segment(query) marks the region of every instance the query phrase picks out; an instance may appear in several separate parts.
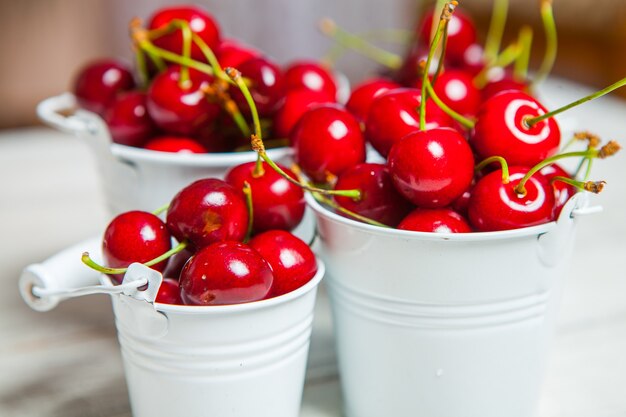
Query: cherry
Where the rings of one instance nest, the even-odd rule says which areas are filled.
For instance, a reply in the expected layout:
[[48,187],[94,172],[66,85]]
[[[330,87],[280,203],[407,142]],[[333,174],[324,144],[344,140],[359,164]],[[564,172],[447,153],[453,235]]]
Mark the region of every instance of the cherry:
[[167,266],[164,270],[162,274],[163,276],[178,280],[181,272],[185,264],[194,253],[186,247],[179,252],[170,257]]
[[563,207],[572,196],[577,193],[577,189],[572,185],[559,181],[551,182],[552,179],[558,176],[567,178],[571,178],[571,175],[565,171],[562,167],[557,164],[552,164],[544,167],[538,172],[551,183],[554,192],[555,202],[555,217],[557,219]]
[[[449,59],[462,60],[466,50],[476,42],[477,36],[476,28],[470,17],[464,14],[457,9],[451,17],[447,25],[447,36],[446,57]],[[419,32],[420,40],[423,45],[429,45],[433,26],[433,21],[438,23],[439,15],[435,15],[435,11],[431,10],[424,15]]]
[[241,240],[245,237],[248,225],[248,213],[246,203],[240,192],[224,181],[211,178],[196,181],[181,190],[171,201],[166,218],[167,227],[179,242],[187,240],[197,249],[201,248],[218,241],[231,240]]
[[198,251],[185,265],[180,277],[180,286],[181,298],[185,304],[200,305],[220,305],[244,303],[260,300],[266,297],[272,285],[273,277],[271,268],[259,253],[245,244],[233,241],[227,241],[214,243]]
[[398,229],[424,232],[445,233],[470,233],[472,229],[464,218],[460,214],[449,208],[431,209],[427,209],[417,208],[406,216],[398,225]]
[[315,107],[307,111],[292,130],[289,136],[290,141],[295,151],[294,158],[301,168],[314,182],[328,183],[329,176],[339,175],[350,167],[365,161],[365,142],[358,122],[350,113],[338,105],[327,104]]
[[528,92],[529,88],[528,83],[516,80],[513,75],[512,71],[498,67],[492,67],[487,74],[487,82],[481,90],[482,101],[485,101],[497,94],[504,91],[512,90]]
[[[233,167],[226,173],[225,181],[237,189],[242,190],[246,181],[250,186],[252,195],[253,217],[253,229],[254,233],[274,229],[293,230],[300,222],[304,214],[305,206],[304,194],[302,188],[290,182],[274,170],[264,161],[261,166],[261,172],[256,171],[257,162],[249,162]],[[296,176],[290,170],[283,166],[278,166],[295,180]]]
[[[102,251],[105,262],[110,268],[124,268],[135,262],[144,263],[158,257],[171,249],[171,236],[165,224],[156,216],[150,213],[141,211],[129,211],[116,216],[109,224],[105,230],[102,243]],[[154,270],[163,271],[167,264],[167,260],[152,266]],[[116,281],[121,282],[124,275],[111,275]]]
[[279,107],[274,115],[273,124],[273,133],[276,138],[287,138],[293,128],[307,110],[313,105],[325,103],[334,102],[335,100],[330,101],[326,94],[320,93],[305,89],[288,91],[285,95],[284,101]]
[[484,49],[480,44],[474,43],[465,50],[461,58],[457,57],[455,59],[452,57],[448,57],[451,67],[461,70],[474,76],[478,75],[485,67]]
[[156,124],[162,129],[170,133],[185,136],[193,136],[199,131],[206,128],[215,120],[219,113],[219,106],[208,101],[203,89],[211,83],[211,77],[205,74],[190,68],[188,72],[190,76],[188,82],[181,82],[181,67],[174,66],[156,76],[150,86],[147,93],[147,107],[150,115]]
[[364,122],[366,118],[372,103],[375,98],[386,92],[400,87],[400,85],[390,80],[382,78],[373,78],[365,81],[354,87],[347,103],[346,104],[346,109],[352,113],[359,120]]
[[361,163],[350,168],[340,175],[334,188],[338,190],[345,189],[359,189],[361,195],[358,200],[339,196],[335,196],[335,201],[342,207],[352,212],[392,227],[396,226],[414,207],[395,189],[387,165],[371,163]]
[[[372,145],[382,156],[386,157],[394,144],[408,134],[419,129],[419,108],[421,101],[421,94],[419,89],[402,88],[389,91],[381,95],[372,102],[366,121],[365,136]],[[446,126],[450,127],[454,125],[454,121],[429,99],[426,103],[426,129]]]
[[[283,75],[278,65],[265,57],[253,57],[241,63],[238,69],[244,77],[251,81],[249,87],[258,112],[261,117],[270,116],[274,113],[281,100],[284,96],[284,88]],[[239,90],[235,88],[231,93],[232,97],[237,103],[239,107],[242,111],[249,112],[249,107],[246,100]]]
[[290,292],[306,284],[317,272],[317,262],[314,254],[307,244],[289,232],[278,230],[270,230],[256,236],[250,240],[249,245],[263,257],[271,267],[274,278],[272,286],[267,298],[279,296]]
[[121,93],[109,106],[104,115],[104,119],[107,124],[112,136],[112,140],[116,143],[128,146],[141,147],[149,138],[155,132],[156,128],[146,109],[146,94],[139,91],[130,91],[132,92]]
[[388,164],[390,173],[395,186],[402,195],[417,206],[425,208],[438,208],[447,206],[460,196],[470,185],[473,177],[474,169],[474,160],[471,148],[461,134],[451,128],[437,128],[424,131],[416,131],[408,135],[393,145],[388,157]]
[[335,101],[337,93],[337,86],[334,78],[329,71],[318,63],[313,61],[296,61],[288,65],[284,72],[285,85],[287,90],[293,90],[302,88],[326,94],[330,101]]
[[103,115],[105,111],[118,93],[135,88],[135,84],[131,70],[127,65],[119,61],[110,59],[91,62],[84,66],[79,72],[74,82],[73,91],[78,103],[80,107],[98,114]]
[[252,58],[260,56],[262,53],[253,48],[243,44],[238,41],[231,39],[226,39],[221,41],[220,45],[218,47],[214,52],[218,61],[223,68],[231,67],[238,68],[244,62]]
[[515,188],[530,168],[517,166],[509,168],[509,183],[503,183],[501,170],[494,171],[486,175],[478,181],[472,191],[468,208],[468,214],[471,224],[480,231],[492,231],[514,229],[542,224],[554,220],[554,193],[546,179],[540,175],[533,175],[525,184],[526,193],[522,195],[515,192]]
[[[218,47],[220,40],[220,33],[219,28],[214,18],[205,10],[197,6],[174,6],[160,9],[150,18],[148,26],[150,30],[158,29],[167,27],[173,20],[182,20],[188,22],[191,31],[204,41],[209,48],[213,50]],[[181,56],[183,51],[183,37],[180,29],[176,29],[171,32],[160,36],[153,40],[154,44],[159,47],[175,53]],[[191,52],[191,58],[198,61],[206,62],[205,56],[198,46],[193,42]]]
[[471,142],[476,152],[481,159],[493,156],[501,156],[511,165],[532,166],[552,155],[558,150],[561,135],[557,122],[552,118],[540,121],[529,128],[526,124],[525,119],[545,114],[547,110],[536,100],[527,94],[520,91],[505,91],[491,98],[482,105],[477,115],[477,120]]
[[196,140],[192,138],[171,136],[162,136],[151,139],[143,148],[155,151],[177,153],[208,153],[207,149]]
[[416,87],[416,84],[421,84],[420,78],[422,70],[420,67],[420,62],[426,61],[429,51],[427,47],[420,43],[415,43],[409,50],[400,67],[393,78],[402,85]]
[[451,203],[450,207],[455,211],[461,215],[465,217],[467,216],[467,211],[472,191],[473,185],[467,189],[456,199]]
[[474,84],[472,75],[463,71],[457,70],[445,70],[437,79],[433,87],[436,94],[443,102],[456,112],[466,116],[474,116],[482,102],[480,90]]
[[179,305],[183,304],[182,300],[180,295],[179,284],[178,280],[169,278],[164,278],[159,289],[156,297],[155,302],[159,303],[175,305]]

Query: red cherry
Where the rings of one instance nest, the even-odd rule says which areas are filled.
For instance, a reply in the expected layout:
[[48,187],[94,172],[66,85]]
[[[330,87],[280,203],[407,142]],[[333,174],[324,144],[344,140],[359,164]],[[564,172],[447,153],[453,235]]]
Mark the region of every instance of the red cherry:
[[474,76],[481,72],[485,67],[484,49],[480,44],[474,43],[467,48],[460,59],[457,56],[456,59],[450,59],[453,57],[448,57],[447,61],[449,61],[451,66],[459,69]]
[[118,60],[106,59],[92,62],[84,66],[79,72],[74,82],[73,91],[78,103],[80,107],[98,114],[102,116],[119,92],[131,90],[136,87],[131,70],[128,66]]
[[377,78],[367,80],[354,87],[352,91],[349,99],[346,105],[346,109],[352,113],[359,120],[364,122],[367,116],[370,107],[375,98],[388,91],[396,88],[400,88],[400,85],[392,81],[381,78]]
[[155,302],[159,303],[175,305],[179,305],[183,304],[180,295],[179,284],[178,280],[173,279],[169,278],[164,278],[162,282],[156,297]]
[[547,110],[536,100],[527,94],[520,91],[507,91],[494,96],[482,105],[477,115],[477,120],[471,142],[480,159],[492,156],[501,156],[511,165],[532,166],[553,155],[558,149],[560,141],[560,131],[557,123],[553,117],[539,122],[530,128],[526,126],[523,120],[547,113]]
[[[255,233],[273,229],[292,230],[299,224],[303,217],[306,204],[304,198],[304,191],[298,186],[288,181],[263,161],[263,174],[259,176],[255,175],[256,162],[249,162],[230,168],[225,177],[225,181],[230,184],[236,189],[242,190],[246,181],[250,185],[252,194],[253,216],[253,229]],[[295,179],[295,175],[288,169],[278,164],[286,173]]]
[[[165,224],[156,216],[150,213],[141,211],[131,211],[120,214],[113,219],[105,230],[102,243],[102,252],[106,265],[113,268],[124,268],[135,262],[144,263],[161,255],[171,249],[171,236]],[[156,270],[163,271],[167,264],[167,260],[150,267]],[[122,281],[123,275],[116,275],[112,278],[120,282]]]
[[146,94],[138,91],[133,91],[120,94],[110,105],[106,111],[104,117],[112,136],[112,140],[116,143],[128,146],[141,147],[148,139],[155,132],[156,128],[146,109]]
[[388,161],[389,170],[395,186],[402,195],[419,207],[428,208],[439,208],[447,206],[460,196],[470,186],[474,172],[474,160],[471,148],[465,139],[455,130],[448,128],[438,128],[425,131],[415,131],[394,144],[389,154]]
[[[446,58],[451,59],[462,60],[465,52],[470,46],[476,43],[477,35],[476,27],[470,17],[464,14],[457,9],[452,16],[447,25],[447,35]],[[423,45],[429,45],[434,21],[436,25],[439,20],[439,15],[434,16],[434,11],[432,10],[424,15],[420,28],[420,40]]]
[[166,136],[161,136],[152,139],[144,145],[144,148],[155,151],[177,153],[207,153],[208,151],[199,143],[195,139],[186,137]]
[[[197,6],[174,6],[160,9],[150,18],[148,26],[150,30],[166,27],[173,20],[182,20],[188,22],[191,31],[200,37],[207,45],[210,49],[214,50],[218,47],[220,40],[220,31],[214,18],[205,10]],[[169,33],[161,36],[153,40],[154,44],[159,47],[175,53],[182,56],[183,48],[183,39],[181,29],[176,29]],[[192,59],[200,61],[206,62],[205,56],[197,45],[192,43],[191,55]]]
[[211,77],[200,72],[190,69],[190,76],[189,81],[181,86],[180,77],[180,67],[172,67],[155,77],[147,93],[147,107],[150,115],[156,124],[162,129],[170,133],[185,136],[192,136],[201,130],[208,128],[218,115],[220,110],[219,105],[209,102],[202,88],[211,82]]
[[249,241],[249,245],[263,257],[271,267],[274,278],[272,286],[267,298],[279,296],[290,292],[306,284],[317,272],[317,262],[314,254],[307,244],[289,232],[278,230],[272,230],[259,234]]
[[339,175],[350,167],[365,161],[365,142],[358,122],[349,112],[337,105],[326,104],[318,106],[307,111],[292,130],[289,139],[295,151],[295,159],[305,173],[314,181],[323,183],[328,181],[329,174],[333,176]]
[[243,240],[246,234],[248,225],[248,213],[246,204],[240,192],[222,180],[211,178],[199,180],[182,189],[171,201],[166,218],[167,227],[178,241],[189,240],[197,250],[217,241],[232,240]]
[[[365,136],[372,145],[381,155],[386,157],[394,144],[408,134],[419,129],[419,109],[421,101],[421,91],[416,89],[403,88],[389,91],[381,95],[372,102],[366,121]],[[446,126],[450,127],[454,126],[454,121],[429,99],[426,103],[426,129]]]
[[458,213],[465,217],[467,216],[467,211],[472,191],[473,186],[471,186],[466,190],[456,199],[451,203],[451,208]]
[[337,94],[337,88],[335,80],[332,74],[318,63],[313,61],[296,61],[288,65],[284,72],[285,85],[287,90],[306,89],[326,94],[330,101],[334,101]]
[[183,268],[185,264],[193,254],[193,252],[187,248],[185,248],[170,257],[167,266],[162,274],[164,277],[168,277],[174,279],[177,281]]
[[482,88],[481,92],[482,100],[486,101],[498,93],[505,91],[512,90],[528,92],[529,87],[527,83],[514,79],[512,72],[499,67],[494,67],[489,70],[487,84]]
[[[415,43],[409,50],[394,78],[402,85],[416,87],[417,85],[421,85],[421,73],[420,62],[427,60],[429,49],[420,43]],[[430,73],[437,67],[438,61],[437,57],[433,57],[430,69]]]
[[[238,68],[244,78],[250,80],[249,89],[260,116],[271,116],[275,111],[280,102],[284,96],[284,88],[283,75],[278,65],[265,57],[254,57],[240,64]],[[240,109],[245,112],[250,112],[249,107],[243,95],[236,87],[231,93],[232,98],[236,101]]]
[[577,193],[576,187],[561,181],[557,181],[551,182],[552,179],[558,176],[568,178],[573,178],[570,174],[566,172],[563,168],[556,164],[552,164],[544,167],[538,172],[550,182],[554,191],[555,203],[555,218],[558,218],[563,207],[572,196]]
[[474,85],[473,76],[468,73],[458,70],[445,70],[437,79],[433,87],[434,91],[441,100],[452,109],[459,113],[468,116],[474,116],[482,102],[480,90]]
[[219,46],[215,51],[216,57],[222,68],[232,67],[237,69],[244,62],[252,58],[260,56],[261,52],[253,48],[243,44],[238,41],[231,39],[226,39],[221,42]]
[[347,197],[335,196],[335,200],[339,205],[352,212],[387,225],[394,227],[413,209],[413,205],[406,200],[394,187],[387,165],[371,163],[361,163],[350,168],[340,175],[334,188],[338,190],[359,189],[362,198],[355,200]]
[[528,167],[509,167],[509,183],[503,185],[501,169],[490,173],[479,180],[473,189],[468,208],[468,214],[471,224],[480,231],[492,231],[514,229],[542,224],[554,220],[554,194],[549,184],[542,175],[534,175],[525,183],[526,195],[518,195],[514,189],[528,171]]
[[307,110],[313,105],[331,102],[325,94],[303,89],[286,92],[283,102],[277,110],[274,116],[273,130],[275,138],[287,138],[293,128]]
[[472,231],[466,220],[458,213],[451,209],[446,208],[434,209],[427,209],[417,208],[406,216],[398,225],[398,229],[424,232],[445,233],[468,233]]
[[263,299],[268,293],[272,284],[273,276],[271,268],[258,252],[243,243],[231,241],[213,243],[197,252],[186,264],[181,273],[180,280],[181,298],[185,304],[200,305],[221,305],[245,303]]

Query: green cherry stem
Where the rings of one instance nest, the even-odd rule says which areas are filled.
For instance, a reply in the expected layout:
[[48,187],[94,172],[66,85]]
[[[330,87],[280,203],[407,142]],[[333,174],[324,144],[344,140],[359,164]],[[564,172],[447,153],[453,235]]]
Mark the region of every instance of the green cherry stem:
[[601,192],[606,184],[606,181],[580,181],[565,177],[561,176],[556,176],[551,179],[550,183],[558,182],[562,182],[575,187],[580,190],[591,192],[597,194]]
[[448,31],[444,29],[443,36],[441,42],[441,49],[438,61],[437,67],[433,75],[432,84],[435,84],[439,76],[444,69],[445,53],[447,47],[448,37]]
[[224,71],[239,88],[247,102],[250,108],[252,116],[254,128],[254,134],[251,135],[251,147],[257,153],[258,157],[264,160],[271,168],[288,181],[308,191],[321,193],[327,195],[336,195],[343,196],[355,199],[359,199],[361,195],[360,190],[328,190],[308,185],[294,179],[282,169],[267,155],[263,141],[260,121],[257,109],[248,87],[243,80],[240,72],[234,68],[228,67]]
[[552,0],[541,0],[540,12],[546,38],[546,45],[543,60],[541,65],[535,76],[532,84],[534,86],[544,81],[551,71],[556,60],[558,46],[557,31],[553,13]]
[[495,0],[493,4],[489,28],[487,34],[484,50],[484,55],[488,63],[495,61],[498,55],[501,44],[507,17],[508,14],[509,0]]
[[463,126],[468,129],[472,129],[475,125],[474,121],[464,116],[457,112],[452,109],[441,100],[435,92],[433,88],[432,84],[427,77],[426,82],[427,82],[426,87],[429,97],[434,101],[437,106],[452,118],[458,122]]
[[390,228],[389,226],[346,209],[338,204],[333,200],[328,198],[317,192],[313,192],[312,195],[315,199],[317,201],[332,208],[337,211],[362,222],[372,225],[386,228]]
[[533,29],[529,26],[526,25],[521,28],[518,36],[519,54],[515,61],[513,77],[516,81],[522,82],[526,80],[527,78],[529,64],[533,37]]
[[[105,274],[122,274],[126,272],[129,268],[111,268],[100,265],[90,258],[89,252],[83,252],[81,259],[84,264],[95,270]],[[161,255],[147,262],[142,264],[149,267],[161,262],[186,248],[188,245],[188,241],[183,241],[173,248]]]
[[507,161],[503,157],[499,156],[493,156],[487,158],[483,160],[475,166],[475,172],[477,173],[481,171],[487,166],[492,163],[497,162],[501,165],[502,177],[502,184],[508,184],[510,180],[509,179],[509,170]]
[[337,24],[330,18],[323,18],[319,24],[320,31],[324,34],[343,46],[363,55],[391,69],[399,69],[402,64],[402,57],[387,51],[374,45],[362,38],[339,28]]
[[138,49],[137,49],[135,53],[135,58],[140,81],[142,88],[147,88],[149,81],[149,75],[147,67],[146,58],[144,52]]
[[564,106],[555,110],[553,110],[542,115],[532,118],[528,118],[523,121],[529,128],[542,121],[548,118],[552,117],[565,111],[569,109],[579,105],[591,100],[598,98],[626,85],[626,77],[620,80],[599,91],[582,98]]
[[520,46],[518,42],[515,42],[503,50],[495,59],[492,64],[493,65],[488,65],[477,74],[474,78],[474,82],[477,87],[482,89],[486,86],[489,80],[489,72],[492,68],[497,67],[503,68],[507,66],[516,61],[521,52]]
[[[182,56],[187,59],[191,59],[192,37],[192,32],[189,25],[186,21],[180,21],[176,20],[175,22],[179,23],[183,41]],[[189,67],[184,64],[181,68],[179,85],[184,86],[188,85],[190,81]]]
[[253,219],[254,211],[253,207],[252,190],[250,184],[245,180],[242,191],[244,193],[247,207],[249,220],[248,222],[248,226],[245,238],[243,243],[247,243],[250,239],[252,235],[253,227]]
[[167,211],[169,207],[169,203],[168,203],[152,211],[152,215],[153,213],[156,217],[157,216]]

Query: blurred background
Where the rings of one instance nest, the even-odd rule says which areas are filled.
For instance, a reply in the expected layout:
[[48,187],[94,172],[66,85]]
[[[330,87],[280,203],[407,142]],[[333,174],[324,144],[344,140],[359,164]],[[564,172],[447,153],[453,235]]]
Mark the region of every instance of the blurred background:
[[[108,56],[132,58],[127,26],[132,17],[149,18],[151,12],[161,6],[180,2],[161,0],[0,0],[0,25],[2,29],[0,77],[0,128],[38,124],[34,110],[36,103],[42,99],[69,89],[74,75],[80,65],[93,58]],[[322,56],[332,43],[317,31],[317,22],[324,16],[332,17],[340,26],[354,32],[388,28],[412,29],[422,10],[435,1],[397,0],[233,0],[229,1],[197,0],[196,4],[203,4],[216,16],[226,36],[237,38],[261,49],[282,63],[297,58]],[[554,0],[554,7],[559,36],[559,55],[553,73],[597,87],[605,86],[626,75],[626,0]],[[543,36],[537,0],[511,0],[505,41],[515,37],[522,23],[534,26],[533,61],[535,68],[543,53]],[[339,61],[338,67],[355,81],[374,71],[377,66],[364,58],[351,54]],[[492,0],[461,1],[461,7],[474,18],[484,38],[491,10]],[[402,52],[400,45],[385,45],[388,49]],[[626,98],[626,89],[616,93]]]

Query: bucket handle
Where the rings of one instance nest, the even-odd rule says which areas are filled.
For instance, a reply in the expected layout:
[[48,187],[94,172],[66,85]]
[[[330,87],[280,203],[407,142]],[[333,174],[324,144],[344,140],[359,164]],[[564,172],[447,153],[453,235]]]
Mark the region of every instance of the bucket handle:
[[48,98],[40,102],[36,108],[36,112],[39,118],[47,124],[65,133],[78,134],[92,130],[96,127],[91,126],[82,118],[75,115],[64,116],[60,112],[74,110],[77,105],[75,96],[70,93],[64,93],[59,95]]

